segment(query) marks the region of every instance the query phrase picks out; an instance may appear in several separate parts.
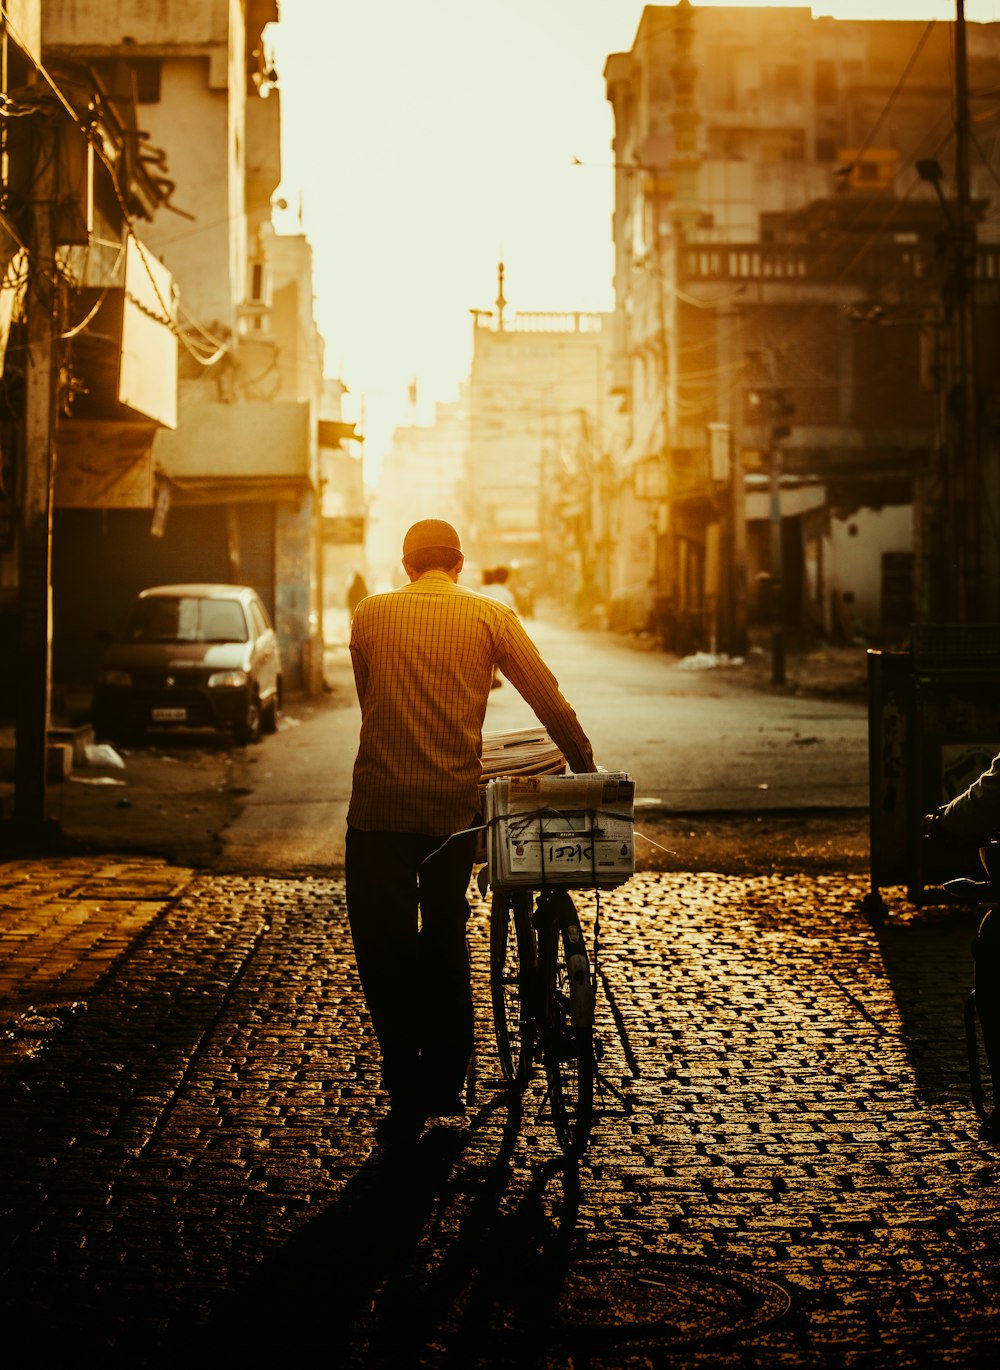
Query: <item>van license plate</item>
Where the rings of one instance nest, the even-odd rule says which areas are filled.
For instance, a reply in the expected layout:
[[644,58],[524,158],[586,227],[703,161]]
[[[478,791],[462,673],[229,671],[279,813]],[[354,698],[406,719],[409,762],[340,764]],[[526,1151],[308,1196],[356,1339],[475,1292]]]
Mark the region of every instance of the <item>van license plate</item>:
[[152,708],[152,722],[182,722],[186,721],[187,713],[185,708]]

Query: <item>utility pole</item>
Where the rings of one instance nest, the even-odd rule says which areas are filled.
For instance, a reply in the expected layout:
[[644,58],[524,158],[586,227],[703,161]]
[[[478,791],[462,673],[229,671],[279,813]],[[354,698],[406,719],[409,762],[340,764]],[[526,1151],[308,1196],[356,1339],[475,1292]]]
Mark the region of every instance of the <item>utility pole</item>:
[[772,683],[782,685],[786,679],[786,660],[784,630],[784,561],[781,491],[783,464],[781,443],[790,435],[789,423],[795,412],[795,406],[789,403],[785,392],[775,386],[775,361],[773,351],[767,360],[771,384],[767,390],[768,460],[770,507],[770,601],[772,664]]
[[[770,581],[768,585],[768,605],[771,622],[771,681],[775,685],[785,685],[785,552],[781,510],[782,444],[792,431],[789,426],[796,409],[784,391],[775,384],[774,352],[768,347],[766,359],[767,384],[751,393],[748,399],[760,409],[759,421],[767,454],[768,492],[770,496]],[[747,355],[758,362],[764,358],[757,351]]]
[[[728,385],[719,389],[719,418],[727,431],[728,470],[722,496],[724,539],[722,602],[724,606],[722,618],[724,649],[734,656],[744,656],[748,650],[747,539],[744,466],[738,445],[733,442],[735,395],[733,386]],[[742,317],[739,310],[721,307],[716,310],[716,333],[720,372],[725,376],[734,373],[738,348],[736,340],[742,334]]]
[[18,576],[19,646],[16,734],[14,820],[20,839],[35,843],[44,835],[47,749],[51,694],[51,523],[54,464],[54,404],[57,369],[53,361],[58,331],[53,225],[57,172],[54,129],[42,113],[35,130],[27,307],[27,354],[22,495],[20,516]]
[[958,527],[956,540],[959,553],[956,592],[957,622],[978,622],[982,616],[982,501],[977,414],[974,339],[974,279],[976,238],[971,201],[967,34],[964,0],[956,0],[955,56],[956,132],[955,168],[956,192],[954,270],[957,388]]
[[[942,290],[941,322],[938,333],[938,378],[940,405],[940,526],[926,542],[925,563],[933,557],[941,592],[936,596],[930,583],[924,583],[923,608],[939,600],[949,622],[960,624],[982,621],[985,601],[983,586],[983,502],[977,408],[976,364],[974,343],[976,234],[971,197],[967,33],[963,0],[956,0],[955,50],[955,196],[953,208],[942,189],[943,172],[936,158],[916,162],[918,174],[935,188],[947,227],[947,274]],[[925,526],[932,529],[930,514],[924,509]]]
[[776,440],[772,439],[769,450],[769,463],[770,569],[769,596],[771,627],[771,679],[773,684],[784,685],[786,678],[786,660],[784,635],[782,515],[781,504],[781,451]]

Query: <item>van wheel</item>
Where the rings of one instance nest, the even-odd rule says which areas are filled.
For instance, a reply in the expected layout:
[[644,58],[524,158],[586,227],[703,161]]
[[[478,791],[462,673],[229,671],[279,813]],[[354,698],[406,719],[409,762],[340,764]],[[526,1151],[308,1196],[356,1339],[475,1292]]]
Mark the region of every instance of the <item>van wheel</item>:
[[274,734],[278,729],[278,697],[274,695],[268,705],[264,706],[261,712],[261,729],[263,733]]

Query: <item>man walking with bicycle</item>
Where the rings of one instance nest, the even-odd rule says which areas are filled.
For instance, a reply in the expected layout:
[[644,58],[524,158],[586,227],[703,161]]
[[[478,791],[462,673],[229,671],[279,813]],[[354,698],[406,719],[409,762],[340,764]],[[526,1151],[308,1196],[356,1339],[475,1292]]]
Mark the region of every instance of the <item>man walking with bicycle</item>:
[[427,519],[412,525],[403,541],[403,565],[410,582],[399,590],[362,599],[353,619],[350,648],[362,718],[348,819],[346,869],[348,912],[360,978],[382,1055],[382,1077],[391,1109],[380,1130],[381,1141],[392,1146],[415,1143],[427,1118],[463,1114],[462,1090],[473,1045],[473,1012],[465,929],[469,914],[467,895],[474,857],[483,724],[495,664],[526,700],[576,773],[596,771],[591,746],[575,714],[513,610],[457,583],[465,560],[457,530],[443,520]]

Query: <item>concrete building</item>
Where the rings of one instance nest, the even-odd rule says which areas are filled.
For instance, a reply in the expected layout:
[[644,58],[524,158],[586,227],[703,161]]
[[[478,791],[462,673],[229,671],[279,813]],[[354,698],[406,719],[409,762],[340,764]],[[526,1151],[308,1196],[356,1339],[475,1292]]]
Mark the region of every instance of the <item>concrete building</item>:
[[[424,517],[440,517],[459,527],[468,550],[469,540],[464,499],[466,458],[469,444],[468,402],[464,392],[457,401],[436,403],[434,423],[401,425],[394,430],[390,449],[384,457],[374,497],[366,550],[370,577],[369,589],[384,588],[401,583],[404,578],[400,563],[403,534],[411,524]],[[471,585],[476,584],[474,560],[469,552],[469,571],[464,580]]]
[[[153,6],[134,0],[45,0],[41,40],[47,60],[67,57],[90,64],[118,99],[133,91],[148,140],[145,159],[157,175],[170,206],[150,225],[149,244],[178,281],[177,335],[181,351],[177,428],[153,445],[155,485],[151,498],[115,508],[97,499],[87,508],[57,509],[55,548],[56,662],[66,677],[90,677],[96,664],[93,627],[110,628],[137,588],[164,580],[248,581],[257,589],[275,618],[288,688],[312,691],[321,685],[320,564],[321,526],[318,421],[322,397],[323,347],[312,315],[312,251],[303,236],[279,236],[271,229],[271,201],[280,180],[280,97],[267,28],[279,19],[276,0],[168,0]],[[102,606],[103,622],[93,624],[94,605]]]
[[51,747],[53,614],[51,588],[53,500],[72,505],[88,501],[153,500],[152,448],[156,435],[177,423],[176,296],[170,271],[156,259],[139,232],[169,195],[169,187],[151,169],[132,91],[116,100],[94,70],[61,54],[42,67],[41,6],[24,0],[0,11],[2,178],[0,221],[0,652],[6,668],[0,681],[0,724],[15,725],[0,745],[0,765],[15,753],[15,824],[35,836],[45,828],[45,786],[48,768],[59,774],[71,748]]
[[[808,9],[695,8],[683,1],[644,9],[631,51],[610,56],[604,73],[615,120],[615,280],[613,453],[621,535],[613,570],[612,617],[624,627],[655,626],[668,647],[745,646],[747,619],[774,615],[802,634],[898,635],[914,617],[942,612],[933,591],[955,542],[934,532],[942,501],[970,502],[969,490],[941,494],[956,441],[948,426],[948,396],[960,382],[955,365],[956,183],[940,169],[952,157],[955,71],[952,25],[912,22],[815,20]],[[983,339],[996,335],[996,228],[983,215],[996,187],[984,158],[969,171],[966,230],[978,244],[976,268],[967,272]],[[1000,25],[969,25],[969,104],[978,125],[990,123],[1000,71]],[[979,417],[989,413],[991,350],[981,354]]]
[[469,439],[464,497],[468,555],[478,566],[517,565],[522,591],[553,594],[560,603],[589,613],[604,603],[611,531],[605,522],[599,475],[604,455],[610,337],[609,316],[592,313],[519,312],[507,315],[501,286],[496,313],[475,313],[469,393]]

